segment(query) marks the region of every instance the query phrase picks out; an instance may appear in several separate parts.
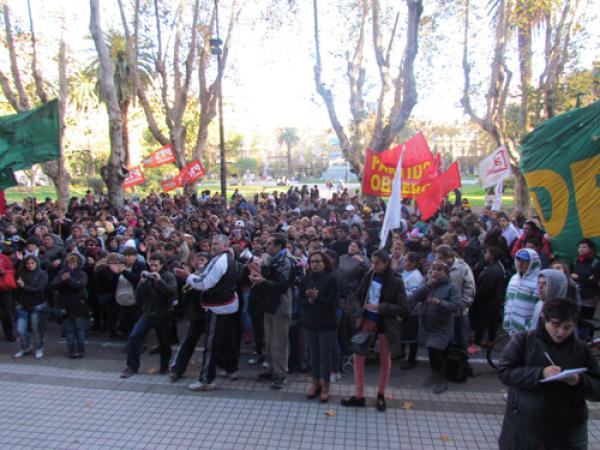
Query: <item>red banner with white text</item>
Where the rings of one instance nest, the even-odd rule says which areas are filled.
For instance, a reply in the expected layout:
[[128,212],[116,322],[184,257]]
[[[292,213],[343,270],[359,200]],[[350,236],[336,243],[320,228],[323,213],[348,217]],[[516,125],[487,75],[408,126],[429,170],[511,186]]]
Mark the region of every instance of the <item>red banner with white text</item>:
[[185,166],[180,172],[181,180],[182,184],[184,185],[192,183],[200,178],[205,175],[205,169],[200,161],[193,161]]
[[176,160],[174,150],[172,144],[168,144],[163,147],[158,149],[153,152],[147,157],[142,161],[144,167],[149,168],[154,168],[170,163],[174,163]]
[[182,179],[181,178],[181,173],[172,178],[167,180],[161,181],[161,186],[164,192],[168,192],[175,189],[179,187],[183,187]]
[[382,197],[389,197],[391,193],[392,181],[394,177],[398,160],[402,151],[402,146],[407,147],[402,164],[402,198],[414,198],[424,192],[431,186],[431,182],[439,173],[439,160],[434,157],[423,135],[419,133],[412,138],[397,147],[378,153],[368,149],[366,155],[362,185],[362,190],[364,194]]
[[122,188],[129,188],[144,183],[145,179],[140,166],[134,166],[136,167],[128,168],[129,172],[127,176],[124,180],[122,184]]

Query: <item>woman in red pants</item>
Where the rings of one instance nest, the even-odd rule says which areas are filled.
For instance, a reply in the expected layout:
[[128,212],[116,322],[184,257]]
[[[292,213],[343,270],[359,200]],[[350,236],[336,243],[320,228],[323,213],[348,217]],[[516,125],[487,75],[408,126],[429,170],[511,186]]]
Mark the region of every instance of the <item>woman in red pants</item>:
[[[390,263],[390,255],[384,250],[378,250],[372,254],[372,269],[363,278],[356,294],[358,299],[363,300],[363,312],[360,322],[360,330],[374,333],[378,341],[380,364],[379,380],[376,406],[379,411],[386,411],[385,392],[389,379],[391,368],[391,356],[390,347],[400,339],[400,332],[396,316],[404,316],[408,311],[404,286],[401,275],[391,270]],[[354,354],[355,395],[347,399],[342,400],[341,405],[349,407],[365,407],[364,387],[365,383],[365,355]]]

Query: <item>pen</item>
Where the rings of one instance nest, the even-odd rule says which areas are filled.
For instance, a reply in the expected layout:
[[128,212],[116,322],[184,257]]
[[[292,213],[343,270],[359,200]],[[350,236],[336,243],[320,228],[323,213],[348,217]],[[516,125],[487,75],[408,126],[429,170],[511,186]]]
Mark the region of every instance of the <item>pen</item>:
[[552,359],[547,352],[544,352],[544,354],[547,359],[551,364],[551,365],[556,366],[556,365],[553,361]]

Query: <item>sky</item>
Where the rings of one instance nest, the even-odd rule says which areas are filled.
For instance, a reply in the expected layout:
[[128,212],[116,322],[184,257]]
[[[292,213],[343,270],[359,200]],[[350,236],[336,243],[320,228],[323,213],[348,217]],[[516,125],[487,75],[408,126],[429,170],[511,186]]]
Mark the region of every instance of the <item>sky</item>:
[[[243,12],[240,18],[223,91],[226,105],[225,118],[235,121],[235,129],[242,133],[291,126],[301,129],[311,128],[320,129],[330,128],[330,124],[324,104],[316,92],[313,78],[314,46],[311,1],[298,1],[298,14],[278,28],[266,31],[258,29],[255,20],[258,11],[255,6]],[[420,119],[446,123],[466,120],[459,103],[462,92],[462,32],[457,21],[449,21],[437,30],[437,36],[442,38],[437,49],[431,50],[422,44],[416,64],[419,96],[419,102],[413,110],[413,116]],[[47,15],[47,10],[55,10],[61,6],[68,14],[68,40],[75,57],[88,58],[93,51],[92,41],[84,39],[89,32],[89,2],[82,0],[75,2],[67,0],[32,0],[37,33],[57,37],[60,28],[57,21]],[[345,51],[340,47],[341,37],[339,23],[331,13],[332,0],[328,3],[321,0],[321,30],[323,53],[324,77],[336,96],[336,105],[342,121],[349,118],[347,84],[343,78],[335,73],[334,67],[342,67],[342,59],[331,56],[328,52]],[[473,72],[475,84],[487,74],[490,60],[491,36],[489,19],[485,18],[475,24],[471,59],[477,62]],[[589,66],[592,60],[600,58],[600,27],[593,27],[583,46],[582,61]],[[108,30],[110,22],[119,26],[117,0],[101,0],[104,26]],[[10,2],[15,15],[22,17],[21,24],[26,25],[26,0]],[[600,11],[600,0],[590,0],[588,11]],[[425,16],[432,14],[429,9],[434,2],[425,2]],[[255,0],[253,4],[266,4],[268,0]],[[395,45],[401,50],[404,44],[402,39]],[[404,9],[404,2],[398,2],[400,10]],[[369,70],[376,70],[371,60]],[[227,0],[221,0],[222,5],[228,4]]]

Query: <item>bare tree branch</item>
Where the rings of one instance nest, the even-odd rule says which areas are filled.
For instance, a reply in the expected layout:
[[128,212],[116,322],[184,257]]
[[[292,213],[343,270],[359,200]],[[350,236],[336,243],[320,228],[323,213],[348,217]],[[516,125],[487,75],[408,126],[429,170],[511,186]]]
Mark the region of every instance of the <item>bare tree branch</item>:
[[47,94],[45,90],[44,81],[38,69],[37,64],[37,60],[36,39],[34,29],[32,13],[31,8],[31,1],[27,0],[29,20],[30,24],[30,32],[32,48],[32,56],[31,67],[33,76],[35,83],[36,89],[36,93],[40,100],[44,103],[48,102],[48,98]]
[[21,107],[18,99],[10,84],[10,81],[0,69],[0,84],[2,88],[4,94],[7,99],[11,105],[16,111],[20,111]]
[[406,0],[408,12],[407,25],[407,39],[400,70],[400,74],[396,80],[395,85],[396,91],[402,90],[402,98],[400,102],[397,95],[394,104],[391,109],[387,123],[379,135],[374,135],[371,144],[371,148],[376,151],[381,151],[389,147],[394,139],[398,134],[404,128],[417,101],[417,96],[416,83],[414,73],[414,64],[418,51],[419,24],[423,8],[422,0]]
[[17,60],[17,56],[14,41],[12,30],[10,10],[8,5],[5,1],[3,8],[5,27],[6,41],[9,53],[10,63],[13,80],[18,96],[18,106],[17,111],[20,112],[28,110],[32,107],[31,106],[29,99],[25,91],[21,78]]

